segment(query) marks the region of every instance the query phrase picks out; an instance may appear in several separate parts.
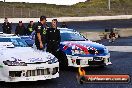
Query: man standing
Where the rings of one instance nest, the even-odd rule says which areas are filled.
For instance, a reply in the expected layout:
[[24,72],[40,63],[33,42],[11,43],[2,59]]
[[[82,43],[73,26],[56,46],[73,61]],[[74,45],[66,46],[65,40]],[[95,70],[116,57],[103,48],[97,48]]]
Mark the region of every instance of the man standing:
[[52,23],[52,27],[48,29],[46,33],[47,47],[47,52],[51,53],[56,56],[56,54],[59,49],[60,41],[61,41],[60,32],[57,28],[57,19],[53,19],[51,25]]
[[11,30],[12,28],[10,23],[9,23],[7,18],[5,18],[5,20],[3,21],[6,21],[2,24],[3,32],[4,33],[11,34]]
[[40,18],[40,22],[38,22],[35,28],[35,33],[36,31],[35,36],[35,44],[37,48],[37,49],[42,50],[45,48],[46,40],[46,32],[47,28],[46,23],[46,17],[45,16],[41,16]]
[[17,25],[16,27],[15,34],[18,35],[22,36],[25,35],[26,35],[26,31],[25,27],[22,22],[23,21],[19,21],[18,27]]
[[31,35],[31,34],[34,30],[34,22],[32,21],[30,21],[29,25],[27,27],[27,35]]

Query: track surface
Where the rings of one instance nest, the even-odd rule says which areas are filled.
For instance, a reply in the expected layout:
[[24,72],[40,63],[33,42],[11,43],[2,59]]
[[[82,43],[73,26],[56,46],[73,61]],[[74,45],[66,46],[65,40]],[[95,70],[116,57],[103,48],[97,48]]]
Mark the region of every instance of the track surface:
[[[113,65],[108,66],[105,68],[85,68],[87,74],[130,74],[128,75],[132,76],[132,44],[132,37],[128,37],[130,38],[120,38],[116,40],[113,44],[107,42],[109,41],[106,40],[102,40],[98,42],[101,43],[107,46],[108,46],[109,49],[111,54],[111,63],[112,61]],[[28,82],[12,83],[8,83],[0,82],[0,88],[132,88],[132,82],[125,84],[82,84],[84,85],[78,84],[77,80],[76,82],[76,78],[77,70],[79,69],[73,68],[71,68],[67,71],[60,71],[60,77],[56,79],[48,80],[44,81],[32,82]],[[113,50],[113,47],[117,47],[115,48]]]

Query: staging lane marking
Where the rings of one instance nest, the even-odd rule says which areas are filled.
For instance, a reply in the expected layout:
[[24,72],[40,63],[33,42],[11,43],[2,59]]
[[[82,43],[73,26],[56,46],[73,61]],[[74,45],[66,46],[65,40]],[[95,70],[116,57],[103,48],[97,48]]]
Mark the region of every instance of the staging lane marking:
[[125,52],[132,52],[132,46],[105,46],[110,50],[108,51],[112,51]]

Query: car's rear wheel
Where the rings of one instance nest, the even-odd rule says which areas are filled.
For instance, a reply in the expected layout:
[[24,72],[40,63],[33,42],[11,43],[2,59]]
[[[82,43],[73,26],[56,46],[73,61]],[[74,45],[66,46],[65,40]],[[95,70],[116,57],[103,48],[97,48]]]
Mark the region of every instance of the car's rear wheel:
[[62,70],[67,70],[68,68],[68,60],[66,54],[62,51],[60,49],[57,53],[57,56],[55,57],[57,57],[59,61],[61,71]]

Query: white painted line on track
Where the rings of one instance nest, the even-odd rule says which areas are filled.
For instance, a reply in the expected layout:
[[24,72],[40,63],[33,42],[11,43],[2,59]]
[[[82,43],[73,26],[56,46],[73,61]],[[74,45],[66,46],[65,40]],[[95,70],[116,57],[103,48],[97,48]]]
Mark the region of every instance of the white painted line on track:
[[108,51],[112,51],[125,52],[132,52],[132,46],[105,46],[110,50]]

